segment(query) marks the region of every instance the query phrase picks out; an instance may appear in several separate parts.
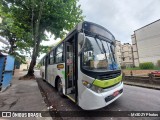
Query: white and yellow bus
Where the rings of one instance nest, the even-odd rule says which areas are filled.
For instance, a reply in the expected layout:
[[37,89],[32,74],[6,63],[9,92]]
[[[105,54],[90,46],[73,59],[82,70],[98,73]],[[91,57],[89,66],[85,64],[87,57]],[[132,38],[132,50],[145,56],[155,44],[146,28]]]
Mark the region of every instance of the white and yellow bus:
[[61,41],[47,54],[43,57],[40,63],[41,64],[40,73],[43,79],[49,83],[56,88],[61,96],[66,96],[77,104],[83,109],[88,110],[98,109],[106,106],[114,101],[122,95],[123,91],[122,73],[115,56],[115,39],[111,32],[99,25],[89,22],[85,21],[80,23],[67,35],[65,39]]

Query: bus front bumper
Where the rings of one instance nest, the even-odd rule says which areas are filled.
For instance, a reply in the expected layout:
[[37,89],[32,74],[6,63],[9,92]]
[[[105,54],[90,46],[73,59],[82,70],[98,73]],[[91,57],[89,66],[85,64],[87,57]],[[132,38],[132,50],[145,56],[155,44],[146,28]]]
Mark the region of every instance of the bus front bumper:
[[[118,86],[116,85],[117,86],[112,88],[106,89],[106,91],[102,93],[97,93],[87,88],[84,91],[81,97],[82,99],[78,102],[80,103],[79,105],[82,109],[86,110],[90,110],[99,109],[104,107],[108,105],[114,101],[118,98],[123,94],[123,82],[119,83]],[[118,94],[114,94],[117,92],[118,92]]]

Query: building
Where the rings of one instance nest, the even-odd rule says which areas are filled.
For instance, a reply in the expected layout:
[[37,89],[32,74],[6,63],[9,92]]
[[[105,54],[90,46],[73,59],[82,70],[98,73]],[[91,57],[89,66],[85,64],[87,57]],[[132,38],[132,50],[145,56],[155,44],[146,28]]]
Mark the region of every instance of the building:
[[123,46],[120,41],[116,40],[116,45],[115,52],[117,60],[120,65],[124,67],[133,67],[133,54],[132,45],[128,43],[124,43]]
[[134,31],[134,33],[131,37],[133,46],[133,50],[134,64],[135,66],[139,66],[139,63],[148,62],[152,62],[156,65],[158,60],[160,60],[160,19],[147,25]]
[[[6,39],[0,36],[0,52],[3,51],[3,53],[5,49],[4,48],[8,46],[9,46],[9,44]],[[6,51],[5,50],[5,52],[6,52]]]
[[122,62],[121,66],[129,67],[133,67],[133,58],[132,49],[132,45],[128,43],[124,43],[121,48],[122,58]]
[[117,40],[116,41],[115,54],[118,62],[121,66],[122,63],[122,59],[121,48],[121,42]]
[[19,70],[28,70],[30,63],[30,59],[28,58],[26,58],[26,63],[24,64],[25,63],[20,64],[20,66]]
[[[4,37],[0,36],[0,52],[3,51],[4,53],[4,48],[10,45],[9,44],[8,42]],[[0,23],[2,23],[2,18],[0,16]]]
[[137,44],[135,37],[135,35],[131,35],[132,42],[133,54],[133,62],[134,66],[137,66],[138,68],[139,64],[139,57],[138,53]]

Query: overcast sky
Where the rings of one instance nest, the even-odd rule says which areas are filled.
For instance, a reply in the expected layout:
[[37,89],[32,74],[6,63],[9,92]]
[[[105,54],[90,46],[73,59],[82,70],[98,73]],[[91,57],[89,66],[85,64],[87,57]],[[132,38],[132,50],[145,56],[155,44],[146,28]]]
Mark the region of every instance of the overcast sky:
[[[81,8],[83,11],[83,15],[86,16],[84,20],[97,23],[98,24],[103,26],[109,30],[115,37],[115,38],[123,43],[131,43],[131,36],[135,30],[146,25],[159,19],[160,19],[160,0],[79,0],[79,4],[81,4]],[[61,39],[56,40],[52,40],[55,38],[50,34],[52,33],[47,33],[48,36],[52,36],[49,41],[44,41],[40,44],[47,45],[52,45],[59,41]],[[41,57],[45,55],[44,53]]]
[[124,43],[128,42],[131,43],[131,36],[133,33],[133,31],[150,23],[159,19],[160,19],[160,0],[80,0],[79,2],[83,11],[83,15],[86,16],[85,19],[85,20],[89,21],[94,22],[101,25],[105,27],[114,35],[116,39],[122,41],[120,42]]

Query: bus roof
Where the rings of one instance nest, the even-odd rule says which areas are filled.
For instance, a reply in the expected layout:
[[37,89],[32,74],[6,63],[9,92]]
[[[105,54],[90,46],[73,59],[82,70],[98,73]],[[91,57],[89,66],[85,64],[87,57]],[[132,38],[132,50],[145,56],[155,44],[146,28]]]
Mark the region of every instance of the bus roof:
[[77,32],[81,31],[84,26],[82,25],[86,24],[84,23],[96,26],[103,29],[104,30],[110,34],[113,38],[114,40],[115,38],[111,32],[104,27],[95,23],[87,21],[83,21],[79,23],[66,35],[66,37],[65,38],[61,40],[57,43],[55,44],[57,45],[53,46],[51,50],[47,53],[46,54],[41,60],[49,53],[54,49],[61,43],[71,34],[75,31],[79,31]]

